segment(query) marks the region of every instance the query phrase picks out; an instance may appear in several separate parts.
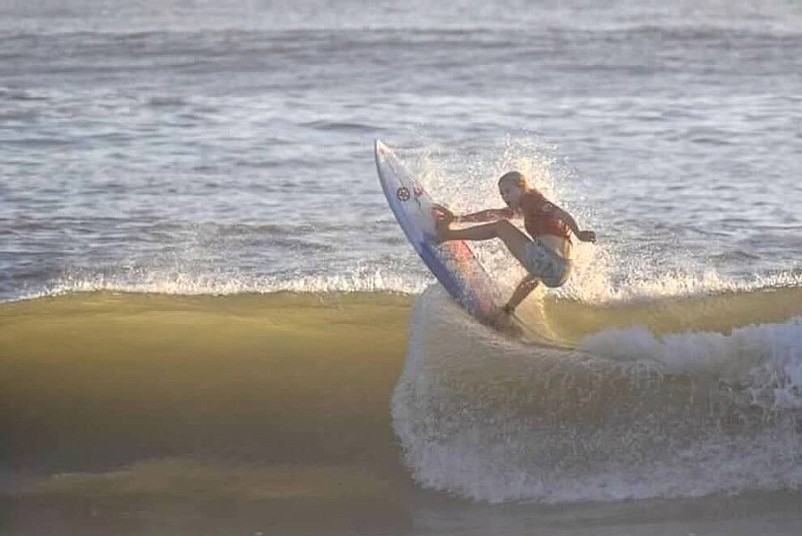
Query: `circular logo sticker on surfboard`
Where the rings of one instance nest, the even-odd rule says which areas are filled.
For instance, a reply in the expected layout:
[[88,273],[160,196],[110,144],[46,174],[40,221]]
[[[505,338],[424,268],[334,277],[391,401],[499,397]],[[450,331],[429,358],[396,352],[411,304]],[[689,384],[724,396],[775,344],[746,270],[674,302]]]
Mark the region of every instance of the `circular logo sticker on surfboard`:
[[411,198],[408,188],[404,187],[400,187],[399,189],[398,187],[396,194],[398,199],[403,202],[407,201]]

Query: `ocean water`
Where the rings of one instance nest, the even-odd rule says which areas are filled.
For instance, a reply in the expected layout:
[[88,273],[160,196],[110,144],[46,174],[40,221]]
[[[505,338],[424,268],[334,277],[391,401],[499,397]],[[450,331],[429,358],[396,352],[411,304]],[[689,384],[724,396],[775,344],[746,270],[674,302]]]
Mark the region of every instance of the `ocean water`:
[[[13,534],[497,534],[798,534],[802,530],[800,416],[802,405],[802,234],[802,5],[792,0],[642,2],[418,0],[408,2],[223,0],[7,0],[0,5],[0,451],[0,529]],[[579,246],[576,272],[565,287],[530,297],[520,314],[563,351],[508,340],[467,318],[442,292],[406,242],[381,193],[372,156],[376,137],[389,144],[436,198],[459,212],[502,206],[494,184],[500,173],[515,167],[600,237],[597,244]],[[522,272],[498,243],[477,244],[476,254],[506,292]]]

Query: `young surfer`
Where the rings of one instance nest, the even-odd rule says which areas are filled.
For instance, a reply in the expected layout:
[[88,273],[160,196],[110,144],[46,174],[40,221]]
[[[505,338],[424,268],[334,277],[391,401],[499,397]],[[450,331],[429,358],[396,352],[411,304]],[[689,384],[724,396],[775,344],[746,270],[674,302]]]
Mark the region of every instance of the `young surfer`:
[[[589,230],[580,230],[575,220],[569,213],[552,203],[539,192],[529,185],[524,175],[514,170],[503,175],[498,182],[500,193],[508,208],[489,209],[461,216],[456,215],[442,205],[436,205],[434,210],[437,223],[438,241],[461,240],[485,240],[500,238],[512,254],[526,269],[528,273],[519,283],[502,309],[508,315],[534,290],[541,281],[548,287],[559,287],[565,283],[571,273],[573,248],[571,233],[583,242],[596,242],[596,233]],[[507,220],[517,216],[523,217],[525,228],[530,237]],[[451,223],[475,223],[488,222],[476,226],[455,229],[451,227]]]

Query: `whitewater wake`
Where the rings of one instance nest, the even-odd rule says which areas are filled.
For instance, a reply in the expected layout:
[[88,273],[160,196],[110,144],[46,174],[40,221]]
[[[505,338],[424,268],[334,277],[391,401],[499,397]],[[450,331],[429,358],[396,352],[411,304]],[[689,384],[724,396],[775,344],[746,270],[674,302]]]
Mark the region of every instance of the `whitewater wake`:
[[[492,503],[521,500],[549,503],[654,498],[675,498],[758,490],[798,489],[802,484],[802,443],[800,439],[802,388],[802,320],[792,315],[783,322],[745,326],[719,332],[675,331],[669,334],[642,327],[604,329],[586,338],[574,349],[547,348],[516,343],[476,324],[433,286],[422,295],[413,309],[406,367],[394,393],[392,408],[394,427],[404,449],[406,462],[421,485]],[[765,297],[743,297],[756,302]]]

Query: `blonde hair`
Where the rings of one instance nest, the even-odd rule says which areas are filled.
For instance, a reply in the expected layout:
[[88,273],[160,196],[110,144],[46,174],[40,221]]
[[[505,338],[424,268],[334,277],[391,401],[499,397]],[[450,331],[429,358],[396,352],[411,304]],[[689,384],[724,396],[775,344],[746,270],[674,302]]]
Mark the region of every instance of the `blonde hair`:
[[509,171],[500,177],[498,183],[499,187],[503,182],[515,182],[517,186],[524,188],[527,187],[528,183],[526,177],[521,173],[517,171]]

